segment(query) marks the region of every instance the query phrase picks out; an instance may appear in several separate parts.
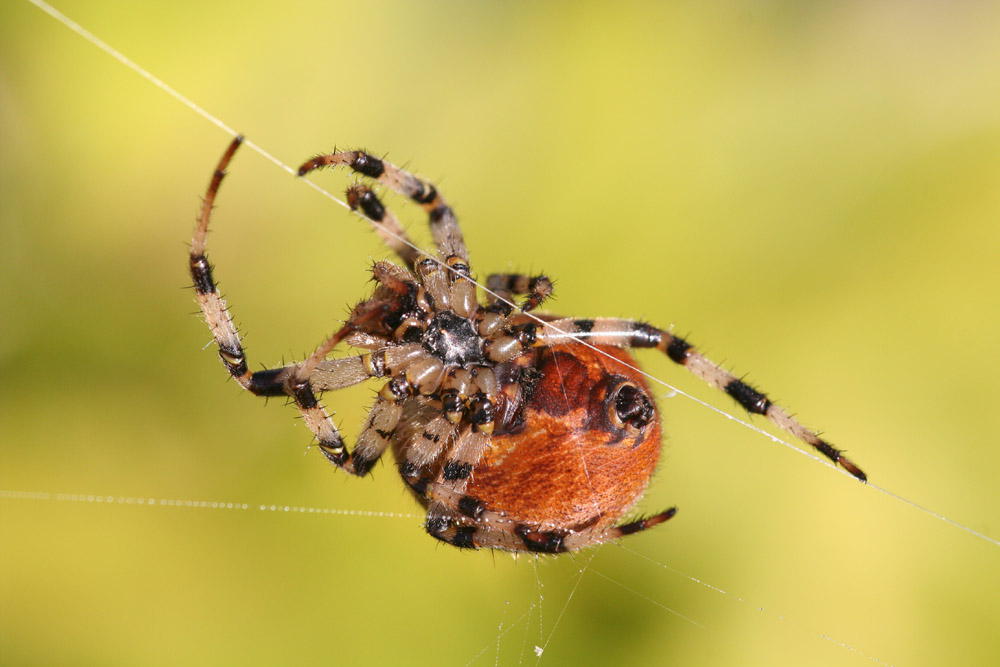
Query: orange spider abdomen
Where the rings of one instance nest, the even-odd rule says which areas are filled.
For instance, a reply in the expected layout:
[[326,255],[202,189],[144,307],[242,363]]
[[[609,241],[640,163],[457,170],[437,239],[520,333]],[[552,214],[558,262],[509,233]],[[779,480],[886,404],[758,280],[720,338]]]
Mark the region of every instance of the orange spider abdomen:
[[[533,364],[540,377],[520,407],[521,412],[508,431],[495,432],[490,446],[472,474],[466,492],[509,520],[542,531],[567,531],[610,528],[642,495],[657,465],[661,446],[660,420],[643,375],[634,368],[635,360],[625,349],[600,345],[595,349],[576,343],[538,350]],[[642,417],[622,420],[620,414],[631,405]]]

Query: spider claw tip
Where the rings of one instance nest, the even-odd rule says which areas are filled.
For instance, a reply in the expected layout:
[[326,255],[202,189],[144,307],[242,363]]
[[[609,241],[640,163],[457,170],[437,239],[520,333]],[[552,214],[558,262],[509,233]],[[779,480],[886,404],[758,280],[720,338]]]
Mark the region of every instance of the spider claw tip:
[[851,461],[842,458],[838,461],[844,468],[848,472],[863,483],[867,483],[867,475]]

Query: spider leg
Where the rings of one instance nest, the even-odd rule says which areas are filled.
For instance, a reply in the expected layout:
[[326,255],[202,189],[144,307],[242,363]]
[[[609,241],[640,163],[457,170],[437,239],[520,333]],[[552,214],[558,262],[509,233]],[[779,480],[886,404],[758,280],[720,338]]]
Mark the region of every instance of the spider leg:
[[[358,475],[366,474],[389,446],[402,416],[402,408],[391,388],[386,393],[389,398],[378,395],[347,463],[348,471]],[[367,355],[319,361],[309,378],[311,390],[320,392],[348,387],[370,378],[383,376],[386,362],[377,355]],[[287,380],[299,369],[296,365],[254,373],[252,385],[260,395],[286,395]],[[321,452],[340,467],[343,454],[336,437],[331,438],[323,415],[316,415],[317,419],[307,422],[320,440]],[[320,433],[313,427],[315,423],[320,423]]]
[[[409,443],[400,462],[400,475],[412,486],[429,483],[430,477],[425,477],[421,483],[422,477],[439,458],[446,449],[450,449],[457,434],[457,427],[443,415],[439,414],[422,425],[403,435],[403,439]],[[402,426],[414,425],[406,420]],[[424,496],[423,491],[419,491],[418,495]],[[436,407],[434,411],[441,412]]]
[[251,389],[251,374],[248,369],[244,352],[237,330],[224,300],[218,291],[205,250],[209,220],[214,201],[231,159],[242,142],[242,136],[237,136],[231,143],[215,169],[203,202],[193,235],[190,251],[190,270],[197,299],[218,347],[219,356],[231,375],[245,389]]
[[[250,373],[246,368],[246,362],[237,333],[227,313],[220,329],[228,336],[221,339],[217,336],[220,356],[233,377],[246,389],[259,396],[291,396],[319,442],[320,449],[328,459],[349,473],[360,475],[366,474],[385,448],[398,419],[398,408],[379,399],[371,411],[367,427],[360,435],[353,455],[349,454],[336,426],[325,409],[316,398],[315,391],[338,389],[357,384],[371,377],[381,377],[383,370],[371,361],[372,355],[327,361],[324,357],[345,336],[355,329],[350,322],[321,345],[313,355],[300,364]],[[210,321],[216,311],[205,309],[206,318]],[[236,346],[229,345],[230,338],[236,341]],[[216,291],[213,298],[221,301]],[[208,302],[213,302],[210,292]]]
[[346,194],[347,201],[352,210],[360,210],[367,219],[374,223],[373,227],[383,241],[407,266],[412,272],[419,256],[419,251],[402,227],[397,219],[382,203],[372,190],[367,186],[359,183],[348,188]]
[[660,513],[602,530],[590,529],[571,533],[563,539],[563,546],[568,550],[573,550],[592,545],[603,543],[643,531],[661,524],[673,517],[676,513],[676,508],[670,508]]
[[446,505],[439,502],[432,502],[428,506],[425,522],[425,529],[429,535],[439,540],[460,548],[478,549],[484,546],[481,541],[482,532],[474,522],[468,521],[456,514]]
[[525,550],[525,543],[515,535],[515,524],[501,513],[487,509],[482,502],[444,483],[423,478],[406,480],[414,491],[424,498],[428,507],[425,524],[425,529],[432,537],[461,548],[499,548],[511,551]]
[[350,463],[353,467],[354,474],[361,475],[366,474],[389,446],[402,413],[402,408],[398,402],[386,400],[380,396],[376,401],[371,410],[350,457]]
[[494,430],[494,415],[498,391],[497,379],[492,369],[481,367],[475,369],[466,377],[464,373],[456,372],[445,378],[442,385],[445,389],[440,395],[443,415],[454,420],[460,420],[463,424],[453,446],[447,451],[440,471],[435,482],[459,493],[464,492],[472,472],[491,444],[491,437]]
[[[232,377],[245,389],[257,395],[266,396],[284,395],[284,379],[291,373],[289,368],[269,369],[253,373],[249,371],[245,354],[239,334],[225,301],[218,290],[206,252],[207,233],[214,201],[230,161],[243,141],[242,136],[237,136],[230,144],[214,171],[199,214],[193,235],[189,253],[189,266],[198,303],[217,345],[219,357]],[[342,387],[362,381],[349,373],[337,379]]]
[[[397,403],[409,395],[410,387],[405,377],[399,375],[384,385],[371,411],[353,452],[349,452],[338,430],[327,411],[316,398],[314,388],[321,385],[324,378],[330,378],[329,369],[337,364],[325,358],[341,340],[363,325],[363,321],[379,311],[377,307],[367,312],[365,306],[372,306],[373,302],[365,302],[355,308],[348,323],[325,341],[304,361],[292,367],[292,371],[285,380],[285,391],[293,398],[306,424],[316,437],[321,451],[328,460],[349,473],[364,476],[388,446],[399,420],[401,412]],[[418,343],[389,348],[359,357],[361,365],[368,377],[382,377],[402,372],[414,361],[427,355]],[[315,387],[312,381],[314,374],[319,380]],[[343,369],[352,369],[350,365],[344,364]]]
[[425,289],[432,299],[436,310],[448,310],[451,306],[452,285],[450,272],[438,261],[430,257],[424,257],[418,260],[415,269]]
[[[490,429],[474,422],[467,424],[456,433],[456,428],[445,416],[441,415],[427,423],[420,433],[409,434],[410,441],[400,465],[400,474],[416,493],[426,500],[436,500],[426,492],[430,487],[443,489],[448,495],[463,495],[470,480],[471,474],[491,444]],[[484,414],[485,410],[476,408],[470,418],[475,421],[478,415]],[[436,474],[428,468],[437,461],[441,461]]]
[[529,324],[521,326],[520,338],[535,346],[548,346],[564,344],[576,340],[586,340],[592,344],[639,348],[655,348],[709,384],[727,393],[750,413],[763,415],[775,425],[808,444],[861,481],[867,481],[867,475],[842,453],[790,415],[786,409],[772,402],[766,395],[715,364],[694,350],[693,346],[682,338],[645,323],[611,318],[587,319],[573,319],[567,318],[540,324]]
[[[373,377],[365,363],[365,356],[354,356],[332,360],[325,360],[319,363],[310,379],[313,390],[321,392],[343,389],[354,385]],[[287,395],[285,389],[287,379],[295,372],[296,364],[253,372],[251,376],[250,391],[256,395],[269,396]]]
[[303,176],[316,169],[326,166],[335,167],[339,165],[347,166],[356,172],[369,177],[406,196],[421,206],[428,214],[433,239],[443,259],[457,258],[461,263],[468,264],[469,256],[457,218],[453,211],[433,185],[422,180],[393,164],[362,151],[352,150],[318,156],[299,166],[298,175]]
[[514,296],[529,296],[520,306],[522,311],[527,312],[535,309],[553,293],[553,284],[546,275],[530,276],[523,274],[490,274],[487,279],[487,288],[498,296],[487,293],[487,301],[490,305],[499,304],[501,308],[505,305],[502,301],[498,301],[497,296],[510,302]]
[[576,529],[552,530],[517,522],[487,507],[479,500],[435,482],[424,484],[420,490],[429,501],[425,528],[432,537],[461,548],[492,548],[510,551],[528,551],[538,553],[561,553],[607,542],[654,527],[672,518],[676,513],[675,507],[651,516],[606,528],[598,525],[582,526]]
[[480,460],[490,444],[490,435],[476,430],[471,425],[464,428],[460,433],[454,445],[448,453],[448,456],[437,478],[436,483],[443,485],[456,492],[463,492],[468,484],[471,473],[475,466]]
[[[521,541],[518,548],[539,553],[561,553],[607,542],[657,526],[673,517],[676,513],[676,508],[671,508],[665,511],[645,518],[606,528],[590,526],[575,530],[548,531],[521,524],[514,525],[512,533]],[[482,538],[483,546],[509,549],[510,536],[504,534],[511,529],[507,526],[500,526],[499,530],[491,527]]]
[[[357,465],[348,452],[336,427],[316,397],[315,392],[351,386],[371,377],[381,377],[403,366],[406,359],[413,357],[418,346],[399,346],[394,349],[341,360],[326,360],[327,356],[342,339],[365,328],[366,324],[384,314],[393,302],[374,298],[360,304],[352,311],[349,321],[315,350],[311,356],[299,364],[250,373],[240,337],[224,300],[218,291],[206,253],[206,240],[211,211],[226,169],[242,141],[242,136],[233,140],[214,171],[195,227],[190,250],[190,270],[198,302],[217,345],[220,358],[230,374],[244,389],[261,396],[287,395],[292,397],[309,427],[315,434],[326,457],[348,472],[361,475],[368,471],[381,450],[383,434],[391,434],[399,417],[394,402],[389,405],[376,404],[369,419],[368,426],[359,438]],[[400,287],[389,269],[376,276],[387,289]]]

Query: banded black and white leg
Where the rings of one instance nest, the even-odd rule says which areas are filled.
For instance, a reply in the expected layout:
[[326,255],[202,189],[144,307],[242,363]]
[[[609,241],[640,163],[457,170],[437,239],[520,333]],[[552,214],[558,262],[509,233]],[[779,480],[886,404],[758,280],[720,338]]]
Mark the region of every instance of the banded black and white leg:
[[[350,386],[372,377],[379,377],[394,372],[394,360],[372,363],[372,355],[340,360],[327,360],[326,356],[346,336],[362,328],[366,320],[380,316],[385,311],[384,304],[374,300],[361,304],[354,310],[348,323],[326,341],[303,363],[250,373],[242,342],[225,301],[218,291],[206,250],[207,233],[214,201],[231,159],[242,142],[242,137],[235,137],[214,171],[196,223],[189,254],[189,265],[197,300],[217,346],[219,356],[230,375],[245,389],[258,396],[291,396],[319,441],[323,452],[329,459],[348,472],[363,475],[370,466],[368,460],[382,445],[378,438],[368,438],[376,441],[362,447],[363,465],[355,467],[336,427],[316,398],[316,392]],[[368,422],[372,433],[384,432],[393,419],[394,411],[390,408],[377,406]],[[401,355],[400,348],[394,348],[392,355]]]
[[351,209],[360,212],[370,221],[384,243],[403,261],[407,268],[413,271],[420,253],[400,224],[398,220],[383,204],[370,187],[359,183],[349,187],[346,192],[347,202]]
[[[547,276],[543,275],[532,276],[524,274],[490,274],[487,279],[487,303],[491,305],[504,304],[509,307],[516,295],[529,297],[517,307],[524,312],[532,311],[541,305],[553,293],[553,283]],[[509,314],[509,310],[505,309],[504,315]]]
[[561,553],[611,541],[652,528],[672,518],[677,513],[674,508],[640,519],[605,528],[593,524],[566,530],[552,530],[515,521],[487,507],[479,500],[437,483],[429,483],[422,489],[424,496],[430,500],[425,527],[428,533],[438,539],[461,548],[492,548],[510,551],[528,551],[538,553]]
[[540,324],[523,325],[520,338],[535,346],[548,346],[564,344],[577,340],[585,340],[596,345],[639,348],[655,348],[699,378],[728,394],[750,413],[762,415],[774,424],[812,447],[861,481],[867,481],[866,474],[840,451],[790,415],[786,409],[772,402],[766,395],[699,354],[689,342],[668,332],[645,323],[612,318],[584,319],[567,318]]
[[443,374],[443,364],[418,343],[393,346],[354,358],[330,361],[325,358],[329,351],[322,346],[307,360],[294,367],[295,377],[320,389],[338,388],[362,375],[362,379],[381,377],[389,378],[380,391],[353,450],[349,453],[322,407],[317,403],[311,405],[302,403],[297,395],[293,395],[307,423],[316,435],[322,452],[332,462],[357,476],[366,474],[391,444],[403,414],[404,401],[414,396],[428,397],[437,393]]
[[242,137],[238,136],[230,144],[214,171],[200,210],[189,251],[189,268],[198,303],[217,344],[220,358],[233,378],[245,389],[250,389],[251,379],[240,339],[225,301],[218,291],[206,253],[208,225],[215,198],[232,157],[242,142]]
[[431,231],[435,244],[443,260],[456,256],[463,263],[468,264],[469,256],[457,218],[451,208],[433,185],[421,179],[391,163],[363,151],[349,150],[315,157],[299,167],[298,175],[303,176],[314,170],[327,166],[345,166],[360,174],[368,177],[402,194],[418,204],[428,213]]
[[[300,365],[250,372],[240,337],[224,300],[218,292],[205,249],[207,232],[212,206],[229,162],[242,140],[238,136],[227,150],[214,173],[201,209],[190,249],[190,269],[198,302],[217,345],[220,358],[230,375],[245,389],[258,396],[291,396],[318,439],[327,457],[349,472],[356,472],[337,429],[316,398],[310,378],[314,371],[319,381],[319,390],[340,388],[356,384],[373,375],[360,364],[360,358],[341,360],[332,362],[317,358],[305,369]],[[325,342],[330,348],[353,329],[346,327]]]
[[[396,239],[390,245],[410,267],[427,276],[428,292],[434,297],[437,309],[449,308],[461,317],[472,318],[478,309],[474,284],[471,280],[468,251],[456,216],[451,208],[433,185],[388,162],[362,151],[342,151],[316,157],[303,164],[298,171],[300,177],[322,167],[345,166],[402,194],[418,204],[428,213],[430,229],[440,260],[435,267],[431,258],[419,259],[416,254],[401,248],[410,242]],[[348,202],[376,224],[386,224],[395,232],[402,229],[370,188],[348,190]],[[383,238],[393,238],[380,229]]]
[[257,395],[266,396],[287,395],[283,387],[291,369],[273,369],[251,373],[248,369],[247,361],[240,337],[225,301],[218,290],[206,251],[207,232],[214,202],[229,163],[243,140],[239,135],[231,143],[214,171],[196,223],[189,254],[189,267],[197,300],[217,346],[219,356],[230,375],[245,389]]
[[[494,409],[498,393],[496,377],[491,368],[481,367],[470,370],[456,367],[449,370],[440,383],[440,389],[426,395],[433,400],[438,412],[420,431],[405,434],[409,444],[405,458],[400,467],[401,475],[416,492],[430,502],[435,498],[424,495],[428,485],[433,484],[457,494],[464,493],[472,472],[479,463],[491,443],[494,426]],[[436,472],[431,466],[440,460]]]

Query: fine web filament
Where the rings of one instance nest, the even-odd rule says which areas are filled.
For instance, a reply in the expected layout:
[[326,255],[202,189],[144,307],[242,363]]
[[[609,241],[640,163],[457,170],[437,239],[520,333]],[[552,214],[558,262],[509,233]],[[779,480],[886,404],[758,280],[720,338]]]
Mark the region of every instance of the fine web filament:
[[228,501],[184,499],[160,497],[67,493],[38,492],[0,489],[0,499],[41,501],[146,507],[228,510],[250,512],[280,513],[337,516],[351,516],[367,518],[392,518],[416,520],[422,519],[422,515],[412,513],[278,504],[273,503],[255,504]]

